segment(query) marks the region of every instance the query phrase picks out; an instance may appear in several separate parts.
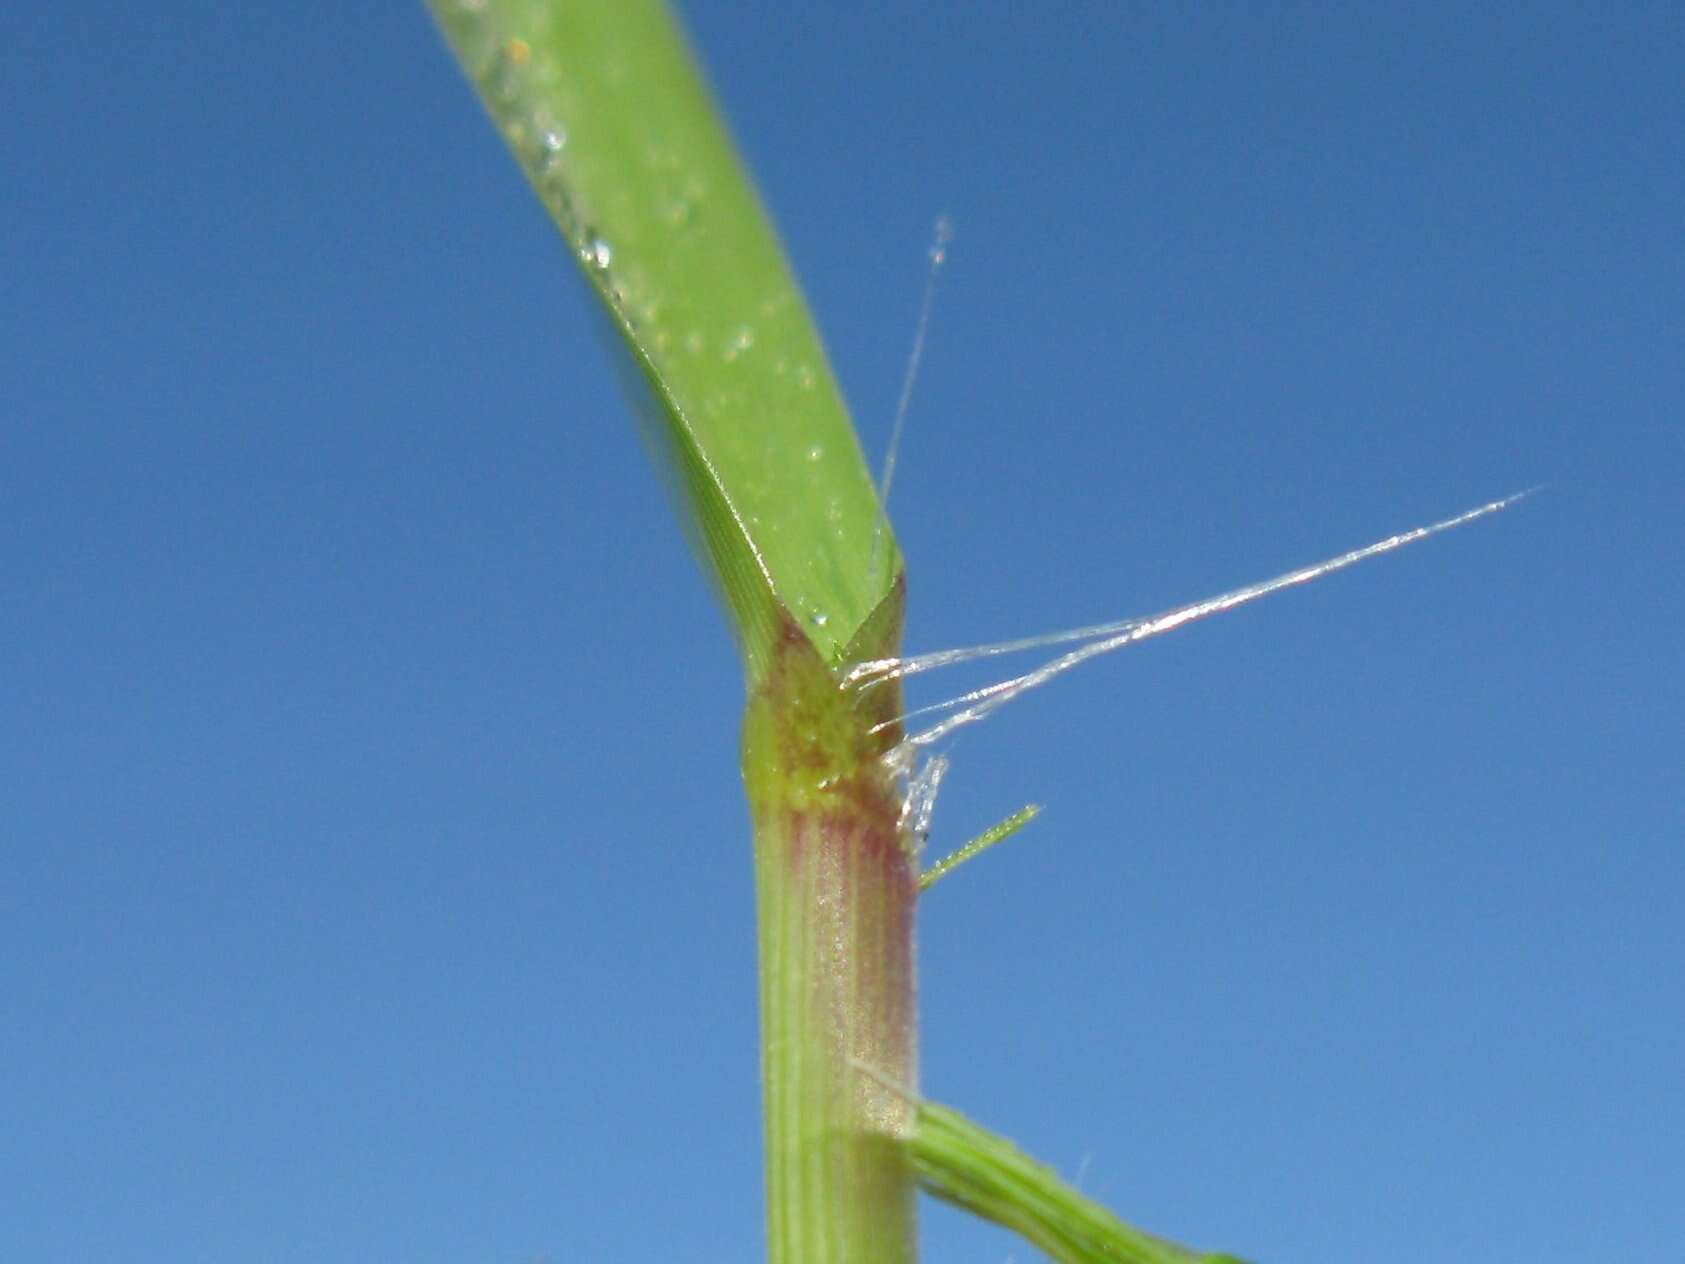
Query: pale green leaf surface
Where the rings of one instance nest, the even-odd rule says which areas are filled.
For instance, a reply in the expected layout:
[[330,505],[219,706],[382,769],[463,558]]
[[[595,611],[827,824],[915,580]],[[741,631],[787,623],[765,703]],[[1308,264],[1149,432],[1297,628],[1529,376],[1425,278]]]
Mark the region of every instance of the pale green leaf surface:
[[890,589],[901,562],[824,351],[784,256],[672,17],[658,0],[429,0],[430,8],[541,199],[556,221],[660,401],[648,436],[681,500],[680,513],[724,596],[752,674],[763,659],[780,604],[792,614],[827,662],[838,662],[852,636]]

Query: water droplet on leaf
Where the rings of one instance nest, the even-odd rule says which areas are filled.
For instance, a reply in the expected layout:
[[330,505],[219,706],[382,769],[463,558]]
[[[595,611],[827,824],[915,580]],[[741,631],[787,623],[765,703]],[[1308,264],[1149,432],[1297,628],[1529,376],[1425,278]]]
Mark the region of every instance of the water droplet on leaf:
[[566,132],[558,126],[541,132],[538,139],[539,155],[538,162],[541,170],[547,172],[556,166],[566,145]]
[[608,268],[612,260],[612,249],[607,241],[601,237],[593,230],[587,230],[580,248],[580,256],[587,265],[601,270]]
[[735,332],[727,345],[724,358],[729,362],[736,360],[738,356],[749,349],[754,345],[755,337],[753,329],[747,326],[741,326]]

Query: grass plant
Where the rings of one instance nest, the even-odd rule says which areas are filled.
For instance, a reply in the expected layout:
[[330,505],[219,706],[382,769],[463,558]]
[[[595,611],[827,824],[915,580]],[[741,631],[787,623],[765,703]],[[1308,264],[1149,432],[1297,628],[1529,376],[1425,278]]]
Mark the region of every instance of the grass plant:
[[[918,849],[944,762],[931,749],[942,736],[1085,659],[1310,579],[1504,506],[1507,500],[1168,614],[946,656],[899,657],[906,582],[893,532],[798,287],[683,38],[662,0],[428,0],[437,22],[567,244],[638,372],[639,419],[698,555],[728,611],[746,678],[741,766],[750,806],[757,896],[769,1258],[775,1264],[909,1264],[916,1257],[915,1194],[917,1188],[1006,1226],[1058,1260],[1167,1264],[1231,1259],[1191,1252],[1130,1227],[967,1118],[922,1099],[917,1086],[913,930],[919,893],[960,862],[1017,831],[1037,810],[1030,806],[922,873]],[[947,661],[1080,640],[1041,668],[956,701],[949,716],[919,734],[903,732],[900,678]]]

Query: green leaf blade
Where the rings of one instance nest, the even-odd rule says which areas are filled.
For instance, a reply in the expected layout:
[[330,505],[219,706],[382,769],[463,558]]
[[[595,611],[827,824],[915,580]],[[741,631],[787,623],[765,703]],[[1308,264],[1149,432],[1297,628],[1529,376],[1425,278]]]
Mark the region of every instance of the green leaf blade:
[[827,662],[838,663],[854,633],[885,597],[901,567],[898,553],[829,363],[781,248],[674,21],[660,0],[430,0],[430,8],[539,196],[555,220],[659,402],[646,424],[659,463],[665,464],[693,541],[724,596],[752,674],[765,657],[781,609],[789,612]]

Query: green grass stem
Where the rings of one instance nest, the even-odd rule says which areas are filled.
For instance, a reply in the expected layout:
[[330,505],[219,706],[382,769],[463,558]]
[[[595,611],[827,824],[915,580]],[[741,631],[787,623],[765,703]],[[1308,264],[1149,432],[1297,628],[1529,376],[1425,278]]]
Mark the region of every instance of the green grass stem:
[[1018,830],[1037,810],[1026,807],[921,876],[895,770],[884,757],[901,740],[899,682],[861,687],[857,668],[898,655],[905,589],[900,556],[812,322],[778,244],[672,16],[659,0],[429,0],[429,6],[496,125],[559,228],[649,389],[639,416],[701,561],[722,594],[748,678],[741,758],[753,829],[759,947],[769,1246],[771,1264],[913,1264],[916,1186],[1017,1230],[1060,1260],[1179,1264],[1201,1259],[1124,1226],[1003,1142],[949,1111],[917,1103],[913,931],[918,892],[962,862]]
[[1031,1159],[1006,1140],[988,1132],[955,1111],[929,1103],[919,1103],[910,1153],[921,1187],[930,1194],[1017,1232],[1060,1264],[1243,1264],[1233,1256],[1198,1253],[1133,1228],[1062,1180],[1051,1169]]

